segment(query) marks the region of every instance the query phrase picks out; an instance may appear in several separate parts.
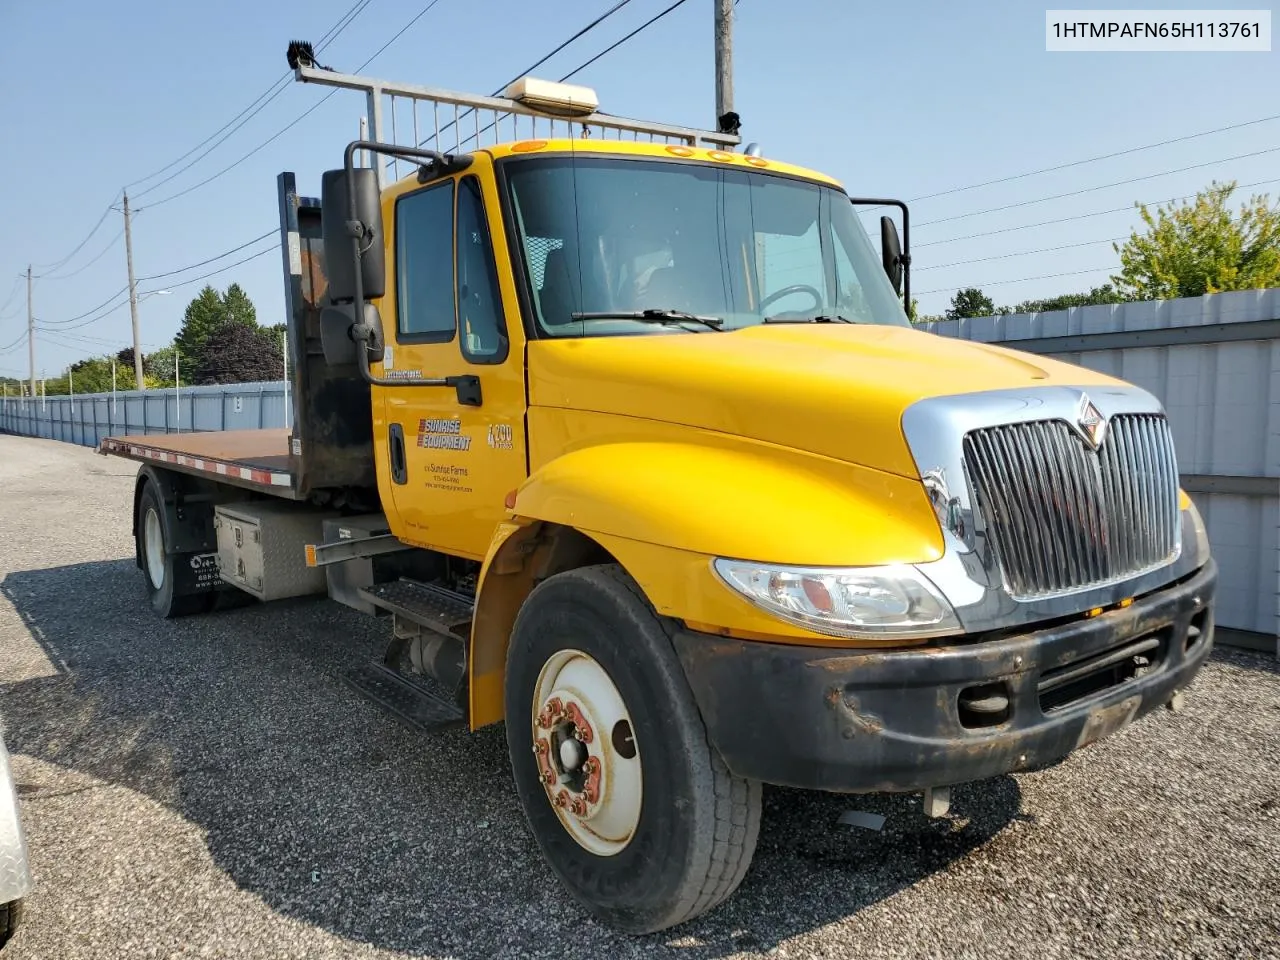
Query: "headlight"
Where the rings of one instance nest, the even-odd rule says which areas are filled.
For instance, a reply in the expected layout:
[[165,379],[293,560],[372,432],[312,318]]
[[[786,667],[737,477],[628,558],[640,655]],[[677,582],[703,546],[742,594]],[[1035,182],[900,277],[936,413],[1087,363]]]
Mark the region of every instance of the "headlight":
[[929,580],[910,565],[849,568],[804,568],[776,566],[718,558],[713,567],[725,583],[759,607],[780,618],[826,635],[856,638],[922,638],[958,632],[962,629],[950,606]]

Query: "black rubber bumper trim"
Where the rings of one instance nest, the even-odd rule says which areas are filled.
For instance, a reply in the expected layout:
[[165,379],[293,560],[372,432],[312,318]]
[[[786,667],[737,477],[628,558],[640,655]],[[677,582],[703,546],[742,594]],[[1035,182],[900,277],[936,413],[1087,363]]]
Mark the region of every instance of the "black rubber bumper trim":
[[[1213,646],[1212,602],[1218,574],[1212,559],[1194,575],[1139,599],[1127,608],[994,641],[863,652],[746,641],[686,631],[676,633],[676,647],[713,742],[734,774],[774,784],[844,792],[899,792],[967,782],[1052,763],[1164,703],[1198,673]],[[1040,700],[1040,676],[1153,634],[1161,638],[1161,657],[1142,675],[1045,712]],[[1009,692],[1009,717],[997,726],[974,729],[962,723],[958,704],[962,690],[997,681]],[[1190,649],[1183,650],[1194,618],[1202,631]]]

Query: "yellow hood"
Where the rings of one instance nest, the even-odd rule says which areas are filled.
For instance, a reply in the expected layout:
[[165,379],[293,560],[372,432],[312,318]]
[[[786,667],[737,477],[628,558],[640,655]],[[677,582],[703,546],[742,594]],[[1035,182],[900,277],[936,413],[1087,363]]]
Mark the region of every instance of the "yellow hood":
[[1112,386],[1120,381],[1086,369],[1023,353],[898,327],[836,324],[777,324],[724,332],[642,335],[535,341],[528,345],[530,404],[661,421],[751,438],[909,477],[918,473],[901,432],[901,416],[908,406],[925,398],[1031,385]]

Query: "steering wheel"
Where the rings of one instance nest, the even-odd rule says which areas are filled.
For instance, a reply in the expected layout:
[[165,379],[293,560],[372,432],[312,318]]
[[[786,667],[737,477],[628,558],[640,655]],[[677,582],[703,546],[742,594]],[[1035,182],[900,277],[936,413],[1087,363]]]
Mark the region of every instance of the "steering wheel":
[[767,296],[761,301],[760,308],[762,312],[770,304],[777,300],[794,293],[805,293],[813,298],[813,310],[818,310],[822,307],[824,300],[823,294],[812,286],[804,284],[794,284],[785,287]]

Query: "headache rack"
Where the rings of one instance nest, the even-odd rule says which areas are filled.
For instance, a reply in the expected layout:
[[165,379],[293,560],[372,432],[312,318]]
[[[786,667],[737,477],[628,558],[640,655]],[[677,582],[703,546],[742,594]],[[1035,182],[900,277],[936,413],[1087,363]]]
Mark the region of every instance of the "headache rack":
[[[736,134],[630,119],[597,111],[581,116],[557,116],[512,99],[463,93],[436,87],[410,85],[333,71],[303,62],[294,67],[296,81],[361,91],[366,94],[368,131],[364,139],[391,145],[420,147],[446,153],[460,153],[511,140],[560,137],[613,139],[698,146],[699,142],[727,150],[742,142]],[[399,179],[398,164],[409,162],[393,158],[378,166],[379,186],[386,186],[386,170],[391,169],[393,179]]]

